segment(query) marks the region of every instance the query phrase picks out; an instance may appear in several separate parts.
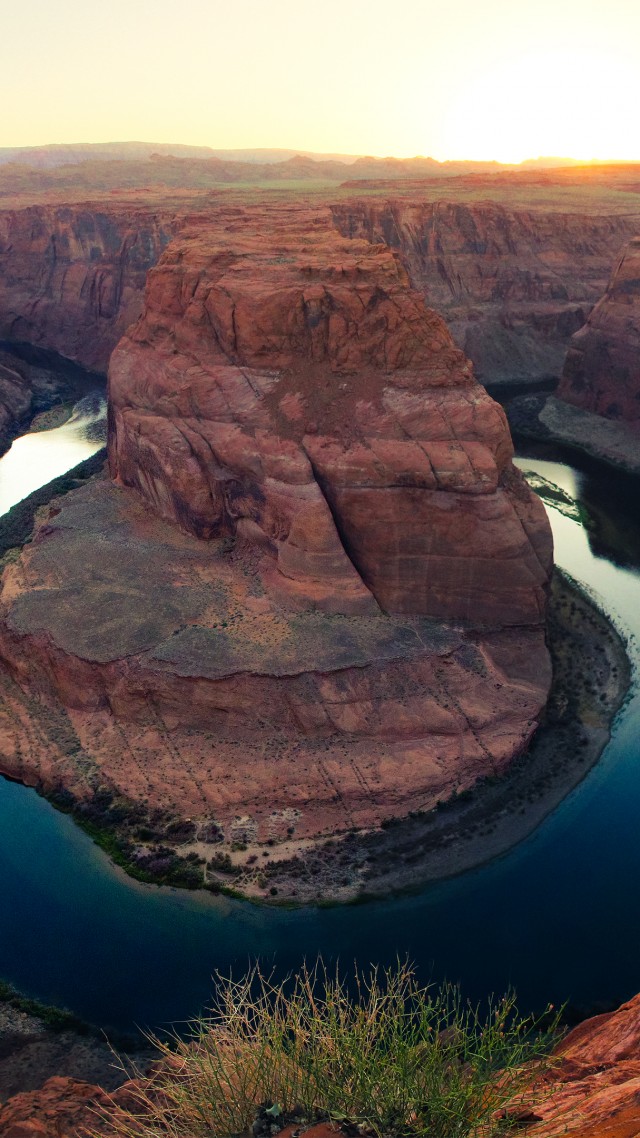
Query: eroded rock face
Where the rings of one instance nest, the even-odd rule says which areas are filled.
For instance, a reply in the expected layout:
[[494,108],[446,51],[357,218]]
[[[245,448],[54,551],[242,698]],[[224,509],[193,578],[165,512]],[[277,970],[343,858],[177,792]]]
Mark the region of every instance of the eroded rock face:
[[523,1132],[534,1138],[558,1138],[565,1135],[578,1138],[635,1138],[640,1130],[640,996],[637,996],[616,1011],[587,1020],[571,1032],[558,1048],[559,1065],[535,1095],[533,1111],[538,1121]]
[[[445,315],[457,342],[473,361],[478,378],[485,383],[544,378],[560,373],[570,336],[582,326],[592,306],[603,293],[614,259],[625,242],[637,232],[638,218],[623,216],[596,216],[506,208],[490,201],[466,205],[450,202],[355,199],[332,206],[334,221],[343,235],[390,246],[401,254],[414,286],[436,310]],[[146,275],[190,210],[190,202],[153,209],[106,199],[86,204],[38,206],[0,212],[0,337],[28,341],[54,350],[90,368],[105,371],[111,351],[128,326],[140,315]]]
[[632,423],[640,423],[640,237],[636,237],[626,248],[616,267],[605,292],[583,327],[573,336],[558,391],[558,397],[571,404],[606,417]]
[[397,249],[405,263],[413,285],[435,309],[444,314],[456,340],[472,360],[477,376],[484,383],[541,379],[560,374],[570,336],[580,328],[605,287],[611,264],[623,243],[637,232],[638,219],[624,216],[607,217],[509,208],[489,201],[465,205],[444,201],[429,203],[399,199],[390,201],[351,201],[331,206],[337,225],[346,236],[359,237]]
[[0,1108],[0,1134],[5,1138],[85,1138],[88,1133],[99,1133],[114,1137],[118,1132],[117,1124],[112,1126],[105,1121],[108,1114],[116,1116],[119,1108],[135,1112],[139,1106],[127,1085],[109,1094],[96,1085],[65,1076],[54,1076],[46,1081],[40,1090],[17,1094]]
[[97,206],[33,206],[23,210],[0,211],[0,339],[24,341],[52,350],[91,369],[105,373],[110,354],[124,331],[140,314],[146,274],[170,239],[171,215],[157,215],[146,209],[102,204]]
[[[317,839],[425,808],[503,767],[527,745],[548,692],[551,671],[544,638],[546,588],[551,564],[551,534],[543,507],[514,468],[504,414],[479,385],[440,317],[411,289],[404,269],[391,250],[339,235],[328,208],[223,209],[184,228],[149,277],[144,312],[114,353],[110,370],[110,464],[114,481],[95,482],[54,503],[18,562],[7,569],[3,584],[0,653],[5,663],[0,724],[4,769],[50,789],[60,784],[85,801],[105,784],[131,801],[169,808],[198,827],[213,821],[230,845],[241,819],[244,842]],[[35,713],[39,733],[25,727]]]
[[376,600],[383,610],[501,626],[541,622],[551,553],[546,516],[511,464],[512,447],[503,413],[474,380],[469,362],[455,346],[444,323],[410,287],[401,265],[388,248],[339,238],[326,211],[272,210],[267,239],[261,231],[261,214],[231,215],[212,230],[199,229],[176,240],[149,279],[144,315],[114,352],[110,369],[110,464],[115,480],[135,487],[158,513],[200,537],[245,535],[269,552],[278,588],[290,597],[338,611],[371,612]]

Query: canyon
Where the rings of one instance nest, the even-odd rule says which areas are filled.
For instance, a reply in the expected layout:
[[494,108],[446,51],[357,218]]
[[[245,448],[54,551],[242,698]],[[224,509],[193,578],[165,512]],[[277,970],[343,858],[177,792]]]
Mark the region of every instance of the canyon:
[[22,210],[0,210],[0,340],[22,342],[52,350],[92,370],[105,373],[112,349],[129,325],[139,316],[146,276],[170,238],[169,219],[143,207],[121,209],[108,202],[96,207],[72,207],[63,203],[27,207]]
[[[638,215],[575,215],[482,203],[381,200],[219,202],[206,195],[142,205],[133,194],[99,202],[32,204],[0,211],[0,338],[48,348],[99,372],[109,367],[109,471],[40,510],[32,541],[6,566],[0,598],[0,738],[2,770],[76,810],[103,799],[133,818],[133,862],[151,872],[176,847],[203,868],[201,880],[216,890],[228,882],[226,862],[242,869],[241,891],[270,901],[256,859],[277,847],[288,858],[437,805],[504,771],[526,748],[544,712],[552,676],[544,632],[552,547],[545,512],[512,463],[513,450],[504,414],[477,381],[541,380],[557,373],[576,329],[559,395],[577,404],[598,392],[592,410],[629,417],[634,409],[602,381],[611,361],[588,371],[614,330],[626,342],[633,305],[633,241],[603,301],[589,314],[621,249],[638,230]],[[560,1084],[536,1110],[532,1135],[632,1133],[637,1074],[637,1003],[568,1042]],[[38,1097],[11,1102],[0,1115],[9,1138],[75,1127],[98,1090],[58,1079]],[[33,404],[34,375],[10,356],[0,358],[0,431],[6,442]],[[614,346],[611,354],[619,381],[632,356]],[[354,895],[347,866],[343,895]]]
[[345,235],[357,236],[398,249],[414,286],[445,317],[457,343],[472,360],[478,380],[489,385],[548,379],[560,373],[570,336],[580,328],[602,292],[621,247],[638,232],[640,217],[621,214],[597,215],[506,206],[493,200],[467,204],[451,201],[422,202],[402,199],[386,202],[375,199],[332,206],[336,223]]
[[[433,201],[411,183],[412,190],[388,199],[381,194],[364,199],[344,190],[337,200],[319,195],[330,207],[333,221],[342,234],[391,247],[401,256],[413,287],[447,320],[456,341],[473,363],[477,378],[486,384],[547,379],[560,373],[571,335],[581,327],[604,290],[620,250],[639,231],[640,210],[622,212],[605,198],[597,211],[589,199],[568,211],[492,201],[455,201],[455,195]],[[0,212],[0,339],[23,341],[54,350],[93,370],[106,371],[109,355],[128,326],[140,316],[146,275],[188,216],[215,217],[218,194],[121,189],[80,202],[34,192],[8,198]],[[242,208],[243,198],[229,189],[226,196]]]
[[[203,834],[212,834],[222,850],[287,841],[294,850],[314,841],[432,806],[506,766],[527,744],[546,700],[552,674],[543,631],[552,542],[544,508],[511,463],[512,448],[503,412],[474,380],[470,363],[454,344],[444,322],[412,288],[402,263],[388,247],[340,235],[329,209],[289,206],[222,210],[186,221],[148,277],[143,312],[112,354],[109,379],[109,479],[91,482],[42,511],[32,542],[5,572],[2,595],[3,769],[14,776],[83,802],[104,791],[150,810],[168,809],[192,834],[201,859]],[[259,866],[246,883],[259,889]]]

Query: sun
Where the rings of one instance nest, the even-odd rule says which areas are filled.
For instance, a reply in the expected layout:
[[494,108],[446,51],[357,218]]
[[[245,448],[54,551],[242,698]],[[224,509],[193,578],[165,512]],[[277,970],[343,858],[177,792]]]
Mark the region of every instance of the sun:
[[530,157],[558,155],[587,160],[594,158],[640,159],[640,146],[636,132],[631,133],[629,127],[637,100],[637,74],[622,56],[567,48],[558,48],[522,54],[482,72],[451,101],[446,117],[444,133],[449,157],[476,159],[493,159],[514,164]]

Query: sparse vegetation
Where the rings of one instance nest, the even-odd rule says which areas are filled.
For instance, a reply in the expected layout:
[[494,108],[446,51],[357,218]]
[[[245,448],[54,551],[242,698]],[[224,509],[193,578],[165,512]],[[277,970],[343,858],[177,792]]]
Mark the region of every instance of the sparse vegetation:
[[420,986],[410,966],[356,973],[350,986],[337,972],[331,976],[321,963],[280,985],[253,968],[242,980],[220,979],[212,1014],[194,1022],[188,1039],[154,1040],[161,1062],[151,1077],[138,1079],[137,1106],[131,1113],[117,1108],[107,1120],[121,1138],[205,1138],[249,1133],[260,1112],[272,1124],[327,1119],[356,1126],[362,1134],[434,1138],[484,1138],[501,1133],[509,1122],[508,1109],[552,1062],[549,1057],[559,1018],[548,1012],[545,1025],[518,1016],[512,994],[487,1005],[484,1011],[464,1001],[455,986]]

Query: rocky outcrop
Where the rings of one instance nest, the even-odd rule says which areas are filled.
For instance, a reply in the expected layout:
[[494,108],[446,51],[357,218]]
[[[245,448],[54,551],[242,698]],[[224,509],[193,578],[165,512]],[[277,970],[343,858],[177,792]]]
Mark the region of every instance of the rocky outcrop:
[[[332,217],[343,235],[390,246],[401,254],[414,286],[436,310],[445,314],[457,342],[473,362],[478,376],[484,383],[543,378],[560,374],[570,336],[582,325],[604,289],[613,262],[623,244],[636,233],[640,218],[622,215],[603,216],[508,208],[490,201],[464,205],[448,201],[424,202],[406,197],[395,201],[355,199],[332,206]],[[0,212],[0,337],[27,341],[52,349],[91,368],[105,371],[111,351],[125,330],[140,314],[146,275],[195,202],[164,206],[160,195],[158,209],[108,200],[103,193],[95,203],[67,205],[38,205]]]
[[139,316],[147,271],[156,263],[171,234],[171,214],[167,211],[157,214],[146,208],[103,203],[93,206],[33,206],[26,209],[0,211],[0,339],[28,342],[52,350],[93,370],[105,372],[111,351],[129,325]]
[[572,338],[557,394],[559,398],[579,408],[612,419],[637,424],[640,420],[640,237],[635,237],[624,250],[603,296],[593,310],[587,322]]
[[532,1125],[526,1127],[524,1133],[531,1138],[559,1138],[566,1135],[570,1138],[636,1138],[640,1130],[640,995],[635,997],[616,1011],[587,1020],[571,1032],[557,1049],[558,1063],[534,1096]]
[[[149,280],[144,315],[115,351],[110,367],[110,463],[115,480],[136,488],[156,512],[200,537],[245,535],[270,553],[280,592],[343,611],[375,611],[374,597],[383,610],[503,626],[540,621],[550,553],[546,519],[511,464],[512,447],[502,411],[473,380],[469,363],[455,347],[444,323],[410,288],[400,264],[387,247],[338,239],[326,211],[271,210],[267,241],[260,231],[260,215],[231,216],[212,231],[198,229],[175,241]],[[495,574],[498,562],[509,572]]]
[[509,208],[490,201],[465,205],[446,201],[418,202],[405,199],[381,200],[343,202],[331,207],[336,223],[344,235],[386,244],[400,253],[413,284],[433,307],[445,315],[456,340],[472,360],[477,376],[484,384],[541,379],[560,374],[570,336],[583,324],[592,306],[600,296],[621,245],[637,232],[639,217],[590,215]]
[[118,1108],[135,1111],[139,1106],[126,1085],[112,1093],[105,1092],[101,1087],[73,1078],[62,1076],[55,1076],[48,1079],[39,1090],[21,1093],[12,1097],[4,1106],[0,1106],[0,1135],[4,1138],[85,1138],[89,1134],[99,1133],[115,1137],[119,1130],[110,1126],[105,1120],[107,1113],[117,1113]]
[[[387,248],[340,237],[325,208],[224,209],[184,228],[149,277],[144,312],[113,354],[110,371],[110,463],[114,482],[95,482],[54,503],[19,561],[4,574],[0,652],[9,672],[4,679],[3,763],[13,774],[51,789],[60,784],[85,801],[105,784],[130,801],[171,809],[200,828],[213,822],[226,842],[307,841],[422,809],[504,766],[527,744],[547,695],[551,675],[543,626],[552,543],[544,509],[511,464],[511,444],[503,413],[478,384],[440,317],[425,307],[395,255]],[[25,736],[25,693],[38,695],[40,734]]]

